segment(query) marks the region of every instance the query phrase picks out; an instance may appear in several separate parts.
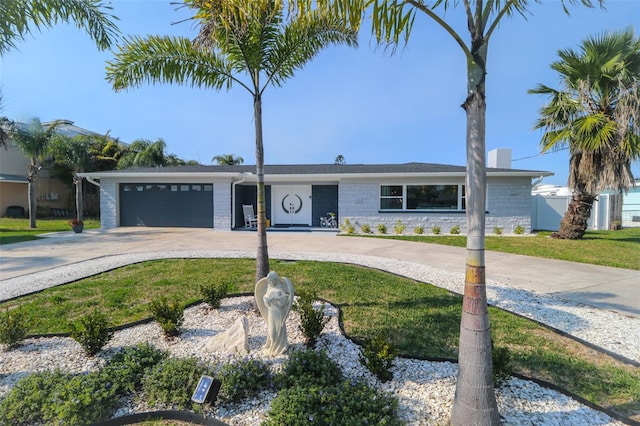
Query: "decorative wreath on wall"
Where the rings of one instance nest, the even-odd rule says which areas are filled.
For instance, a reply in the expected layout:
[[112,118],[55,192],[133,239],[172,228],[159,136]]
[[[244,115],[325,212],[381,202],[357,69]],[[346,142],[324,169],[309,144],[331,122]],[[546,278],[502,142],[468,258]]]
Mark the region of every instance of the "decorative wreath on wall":
[[[289,209],[285,207],[285,202],[288,197],[289,197],[289,193],[282,198],[281,204],[282,208],[285,213],[289,214],[291,213]],[[303,202],[301,198],[298,194],[294,194],[294,196],[298,199],[299,203],[299,207],[294,211],[294,215],[300,212],[303,206]]]

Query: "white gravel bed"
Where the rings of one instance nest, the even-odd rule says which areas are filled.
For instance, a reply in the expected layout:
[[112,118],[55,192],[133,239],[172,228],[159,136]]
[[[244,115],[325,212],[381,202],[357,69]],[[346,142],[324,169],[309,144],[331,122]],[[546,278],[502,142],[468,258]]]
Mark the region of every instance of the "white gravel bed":
[[[640,339],[630,336],[640,336],[640,318],[626,316],[612,311],[607,311],[565,300],[555,296],[546,295],[515,287],[510,283],[487,282],[487,295],[489,303],[548,325],[597,346],[640,363]],[[0,301],[79,279],[122,266],[149,260],[167,258],[255,258],[255,250],[233,251],[200,250],[198,251],[167,251],[99,257],[87,261],[55,268],[36,273],[0,281]],[[379,269],[444,288],[459,294],[463,294],[464,278],[463,273],[455,273],[439,268],[399,260],[371,256],[340,254],[273,252],[269,256],[274,259],[312,260],[350,263]]]
[[[95,358],[86,357],[79,344],[69,338],[56,337],[27,339],[22,346],[8,352],[0,352],[0,397],[10,390],[20,377],[30,372],[57,369],[80,372],[99,368],[118,347],[148,342],[159,348],[167,350],[175,357],[199,356],[204,360],[215,363],[230,359],[225,353],[203,354],[207,338],[225,330],[243,314],[248,318],[250,327],[249,335],[250,357],[261,357],[260,348],[266,341],[266,322],[252,310],[252,297],[224,298],[220,310],[210,310],[204,303],[187,309],[180,338],[169,341],[165,340],[158,325],[151,323],[118,331],[102,352]],[[398,398],[400,417],[410,425],[447,424],[454,397],[457,365],[452,363],[398,359],[393,369],[394,379],[382,385],[358,361],[359,347],[342,335],[338,326],[337,309],[327,304],[325,314],[331,317],[317,346],[326,349],[331,358],[340,364],[347,378],[363,379]],[[608,416],[581,404],[561,393],[541,387],[529,381],[512,378],[496,392],[499,409],[505,425],[623,425]],[[258,399],[240,404],[219,404],[206,413],[231,425],[256,425],[263,419],[275,394],[265,391]],[[293,310],[287,322],[291,350],[303,348],[303,338],[298,329],[299,317]],[[172,407],[148,407],[138,400],[124,401],[116,416],[157,409],[166,409]],[[268,360],[276,370],[287,355]]]

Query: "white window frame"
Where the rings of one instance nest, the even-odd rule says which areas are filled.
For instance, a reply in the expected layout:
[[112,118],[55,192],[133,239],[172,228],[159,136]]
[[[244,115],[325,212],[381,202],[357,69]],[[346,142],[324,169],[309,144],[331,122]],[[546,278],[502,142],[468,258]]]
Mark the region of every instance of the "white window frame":
[[[379,204],[378,202],[379,211],[384,212],[458,212],[456,211],[464,212],[466,205],[466,193],[464,184],[456,183],[409,183],[405,184],[391,183],[380,184],[378,194]],[[407,187],[412,186],[457,186],[457,205],[455,209],[407,209]],[[391,199],[402,198],[402,209],[384,209],[380,207],[382,199]],[[382,187],[387,187],[389,186],[398,186],[402,187],[402,195],[384,196],[382,194]]]

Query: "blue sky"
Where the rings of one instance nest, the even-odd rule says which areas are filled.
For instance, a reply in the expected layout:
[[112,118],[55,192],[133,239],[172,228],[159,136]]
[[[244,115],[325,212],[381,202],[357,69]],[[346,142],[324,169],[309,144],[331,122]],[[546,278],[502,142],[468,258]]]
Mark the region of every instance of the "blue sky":
[[[466,75],[464,55],[448,34],[426,18],[419,15],[409,44],[393,56],[374,45],[365,22],[359,48],[329,47],[281,87],[268,87],[263,99],[265,159],[266,164],[332,163],[339,153],[351,164],[424,162],[465,165],[465,114],[460,105],[465,99]],[[174,85],[145,86],[116,94],[105,79],[105,62],[114,57],[111,52],[99,52],[85,34],[72,26],[62,25],[28,37],[0,60],[0,83],[5,107],[1,114],[23,122],[34,116],[44,121],[62,118],[74,121],[76,125],[130,142],[136,139],[165,139],[168,152],[209,165],[213,156],[232,153],[243,157],[246,164],[255,164],[255,138],[251,95],[239,86],[221,92]],[[549,67],[559,49],[574,48],[587,36],[633,27],[638,37],[640,18],[640,0],[608,0],[606,10],[571,7],[571,17],[564,14],[559,0],[545,0],[543,5],[533,3],[527,21],[518,15],[504,20],[490,41],[487,83],[487,149],[512,148],[513,168],[552,171],[556,176],[545,178],[545,183],[566,184],[568,161],[566,150],[539,156],[540,132],[532,129],[544,98],[526,93],[540,82],[557,88],[558,78]],[[171,24],[189,16],[185,8],[179,10],[167,0],[113,0],[112,5],[123,35],[165,34],[192,37],[198,32],[191,22]],[[464,37],[468,36],[460,8],[449,10],[447,17]],[[640,164],[634,164],[635,177],[640,177]]]

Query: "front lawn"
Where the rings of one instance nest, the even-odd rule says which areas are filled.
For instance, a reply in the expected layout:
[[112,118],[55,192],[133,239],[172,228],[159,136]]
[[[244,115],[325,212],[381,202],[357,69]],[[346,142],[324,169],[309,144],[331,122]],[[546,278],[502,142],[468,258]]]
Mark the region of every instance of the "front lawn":
[[[462,297],[434,286],[379,271],[351,265],[310,261],[284,262],[272,260],[271,267],[281,275],[290,278],[298,292],[310,290],[342,309],[345,333],[358,341],[379,332],[385,332],[392,336],[403,355],[422,358],[456,358]],[[34,333],[68,332],[68,322],[90,312],[98,307],[117,325],[149,317],[148,303],[161,295],[179,297],[184,304],[201,299],[198,289],[199,285],[224,280],[232,283],[231,293],[254,292],[255,259],[173,259],[146,262],[121,268],[72,283],[0,304],[0,309],[19,305],[36,321]],[[531,321],[495,308],[490,308],[493,338],[496,346],[509,348],[514,358],[513,370],[531,377],[546,380],[624,416],[640,418],[640,370],[590,349]]]
[[[614,267],[636,270],[640,270],[640,227],[636,228],[627,228],[616,231],[588,231],[582,240],[566,240],[551,238],[549,232],[539,232],[534,235],[519,236],[501,235],[493,235],[487,230],[485,245],[486,250],[510,253]],[[466,247],[466,237],[462,235],[411,235],[406,233],[402,235],[367,235],[376,238],[389,238],[462,247]]]
[[[70,225],[68,223],[70,219],[50,218],[36,219],[36,229],[30,229],[29,219],[17,218],[10,218],[2,217],[0,220],[0,245],[20,242],[34,240],[38,239],[40,234],[55,232],[73,232]],[[100,223],[99,219],[84,219],[84,229],[91,229],[100,228]]]

